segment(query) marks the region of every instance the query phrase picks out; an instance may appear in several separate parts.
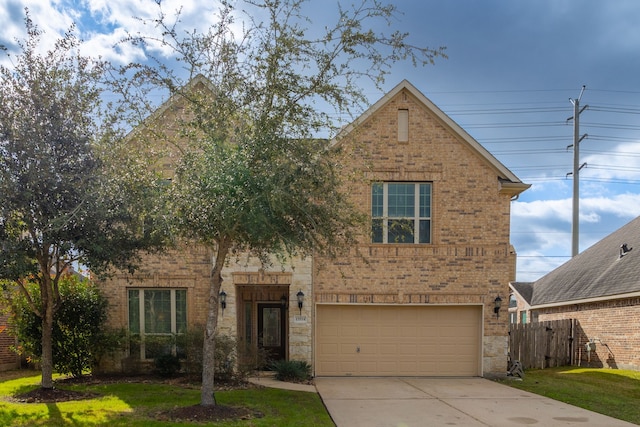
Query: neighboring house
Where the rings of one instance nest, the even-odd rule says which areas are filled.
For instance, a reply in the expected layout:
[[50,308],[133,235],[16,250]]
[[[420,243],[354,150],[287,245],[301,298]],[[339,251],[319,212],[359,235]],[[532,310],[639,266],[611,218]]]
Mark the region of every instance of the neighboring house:
[[0,313],[0,371],[15,369],[20,368],[20,357],[12,348],[16,346],[17,342],[15,337],[9,333],[8,325],[9,317],[8,315]]
[[514,282],[510,284],[511,291],[509,302],[509,313],[510,323],[515,324],[523,324],[530,323],[533,319],[531,318],[530,303],[533,291],[533,287],[531,282]]
[[[234,336],[247,347],[267,349],[278,358],[309,361],[316,376],[491,376],[506,374],[508,319],[506,307],[495,312],[496,297],[506,301],[509,294],[508,283],[515,278],[516,255],[510,243],[510,208],[512,199],[528,187],[412,85],[404,80],[340,133],[333,144],[343,150],[344,173],[357,171],[359,178],[351,182],[349,190],[355,204],[371,217],[370,231],[362,235],[359,245],[337,261],[318,257],[296,261],[295,267],[263,269],[257,260],[232,259],[223,273],[226,306],[219,314],[219,331]],[[192,245],[163,257],[150,257],[141,271],[133,275],[123,274],[102,285],[112,303],[111,324],[146,336],[178,332],[205,321],[211,253]],[[150,360],[155,352],[144,344],[131,347],[128,360]],[[181,109],[164,105],[153,117],[161,123],[171,123],[171,114]],[[393,227],[399,223],[412,225],[411,229]],[[115,368],[126,368],[126,362]]]
[[519,302],[523,312],[527,312],[532,322],[564,319],[575,319],[575,327],[572,359],[578,364],[640,370],[640,267],[640,216],[533,283],[514,282],[510,284],[513,294]]

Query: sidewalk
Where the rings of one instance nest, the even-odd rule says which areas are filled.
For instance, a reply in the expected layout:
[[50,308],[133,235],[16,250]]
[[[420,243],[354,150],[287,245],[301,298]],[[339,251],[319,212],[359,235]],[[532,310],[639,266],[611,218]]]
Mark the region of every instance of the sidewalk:
[[274,379],[274,372],[259,372],[257,376],[249,378],[249,382],[258,385],[266,387],[283,389],[297,391],[310,392],[317,393],[316,387],[313,385],[303,384],[281,381]]

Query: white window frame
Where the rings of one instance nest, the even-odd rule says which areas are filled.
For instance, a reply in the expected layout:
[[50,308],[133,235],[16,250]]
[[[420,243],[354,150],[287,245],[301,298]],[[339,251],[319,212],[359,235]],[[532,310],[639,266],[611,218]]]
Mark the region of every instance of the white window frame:
[[[138,313],[139,321],[140,353],[139,355],[141,360],[151,360],[146,357],[146,350],[145,341],[147,336],[161,337],[162,336],[171,337],[179,334],[177,330],[177,318],[176,291],[184,291],[186,299],[186,290],[179,288],[127,288],[127,316],[130,317],[129,309],[130,291],[138,291]],[[145,323],[145,291],[170,291],[170,327],[171,331],[168,333],[147,333]],[[136,335],[139,333],[135,333],[130,330],[130,324],[128,321],[127,326],[131,335]],[[176,348],[174,344],[171,351],[173,355],[176,355]]]
[[[382,242],[375,242],[373,243],[394,244],[428,244],[432,243],[432,202],[433,184],[430,182],[379,182],[372,183],[371,196],[373,204],[373,185],[383,185],[383,212],[382,217],[372,217],[372,221],[376,219],[382,219]],[[414,185],[414,215],[410,217],[389,217],[389,191],[388,189],[390,184],[407,184]],[[389,224],[390,220],[404,220],[412,220],[414,229],[413,232],[414,242],[388,242],[389,230]],[[420,185],[429,185],[429,216],[420,216]],[[429,242],[420,242],[420,221],[429,221]]]

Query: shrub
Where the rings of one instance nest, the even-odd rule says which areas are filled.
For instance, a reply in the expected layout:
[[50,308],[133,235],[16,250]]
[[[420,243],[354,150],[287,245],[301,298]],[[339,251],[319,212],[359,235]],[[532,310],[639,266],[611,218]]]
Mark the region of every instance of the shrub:
[[294,382],[302,382],[311,378],[311,366],[306,361],[292,360],[281,360],[279,361],[275,361],[271,363],[270,367],[275,373],[275,377],[277,380]]
[[[215,379],[221,381],[243,381],[260,366],[264,365],[266,358],[263,350],[245,349],[243,344],[239,343],[232,337],[222,334],[216,334],[215,343]],[[193,376],[202,376],[202,357],[204,330],[202,326],[191,327],[187,332],[176,337],[176,347],[186,373]]]
[[184,371],[187,375],[201,377],[202,373],[203,349],[204,328],[201,326],[194,326],[186,331],[185,333],[176,336],[176,346],[177,354],[182,363]]
[[242,343],[238,343],[238,358],[237,375],[239,379],[247,379],[254,371],[266,368],[268,364],[268,351],[262,348],[257,348],[254,346],[248,346]]
[[[123,344],[117,332],[109,332],[105,327],[107,316],[108,302],[91,282],[76,275],[64,275],[59,283],[62,302],[55,314],[52,334],[53,367],[57,372],[78,377],[82,375],[84,371],[92,368],[100,357],[107,353],[116,351]],[[11,321],[13,330],[21,343],[22,350],[30,360],[38,361],[42,353],[41,341],[42,333],[42,319],[32,311],[23,295],[13,295],[12,302],[13,315]],[[37,285],[31,284],[36,306],[40,306],[41,302]]]
[[159,375],[163,377],[169,377],[173,376],[179,372],[181,367],[180,361],[178,357],[174,355],[170,354],[164,354],[155,358],[154,362],[155,364],[155,372]]
[[234,377],[237,358],[237,347],[236,340],[230,336],[217,334],[215,338],[215,378],[221,381],[231,381]]

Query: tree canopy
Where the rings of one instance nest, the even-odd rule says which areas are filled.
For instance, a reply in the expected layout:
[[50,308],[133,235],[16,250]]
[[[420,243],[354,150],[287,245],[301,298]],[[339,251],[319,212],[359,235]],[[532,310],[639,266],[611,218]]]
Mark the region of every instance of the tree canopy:
[[[59,279],[74,266],[82,265],[97,273],[104,272],[111,266],[133,269],[140,250],[153,248],[162,241],[158,233],[149,233],[142,223],[151,217],[146,214],[148,205],[139,195],[154,193],[153,179],[141,180],[132,178],[142,167],[123,173],[122,165],[101,154],[118,152],[119,133],[102,107],[103,83],[108,64],[78,54],[79,41],[75,36],[73,27],[56,42],[53,49],[43,54],[38,51],[42,33],[31,20],[27,11],[25,20],[27,32],[26,40],[17,42],[22,52],[10,58],[13,66],[0,66],[0,277],[20,289],[32,311],[42,319],[42,387],[52,388],[51,331],[54,313],[64,303],[59,290]],[[30,280],[38,283],[39,299],[31,295],[27,285]],[[121,159],[122,164],[132,164]]]
[[[379,88],[395,62],[407,60],[416,65],[432,64],[437,57],[444,57],[444,49],[415,46],[408,42],[408,34],[391,30],[398,11],[394,5],[377,0],[360,0],[348,8],[338,5],[335,21],[318,30],[306,13],[307,2],[303,0],[248,0],[236,2],[220,0],[216,23],[204,31],[184,31],[180,26],[179,11],[174,17],[165,14],[159,1],[158,17],[151,23],[159,35],[132,35],[126,40],[145,52],[150,62],[129,66],[123,72],[128,85],[140,90],[135,105],[146,106],[149,92],[162,88],[185,106],[180,118],[169,127],[165,122],[149,130],[159,139],[179,149],[181,154],[175,164],[175,175],[168,191],[175,230],[179,235],[206,244],[215,254],[212,265],[208,316],[206,322],[201,405],[214,405],[213,386],[213,339],[217,323],[218,295],[222,281],[221,273],[229,254],[235,251],[249,251],[267,263],[271,254],[284,259],[316,253],[335,254],[355,241],[362,218],[349,199],[336,151],[327,137],[335,134],[340,125],[335,116],[356,114],[366,102],[363,79]],[[153,56],[159,45],[166,56]]]

